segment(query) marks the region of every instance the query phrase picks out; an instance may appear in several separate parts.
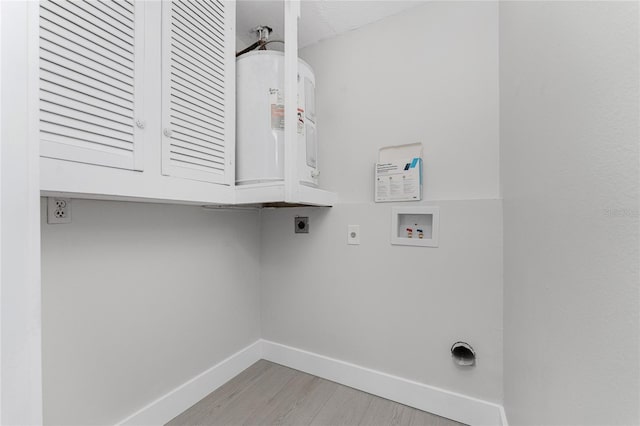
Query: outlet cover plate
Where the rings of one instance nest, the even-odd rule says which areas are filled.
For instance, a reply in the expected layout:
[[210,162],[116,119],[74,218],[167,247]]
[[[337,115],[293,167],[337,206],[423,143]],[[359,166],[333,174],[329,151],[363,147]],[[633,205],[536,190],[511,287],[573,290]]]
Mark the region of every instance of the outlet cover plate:
[[348,236],[347,243],[350,245],[359,245],[360,243],[360,229],[359,225],[348,225]]
[[71,223],[71,199],[66,198],[50,197],[47,200],[47,224],[62,224]]
[[304,217],[296,216],[294,222],[294,227],[295,233],[309,233],[309,224],[308,217]]

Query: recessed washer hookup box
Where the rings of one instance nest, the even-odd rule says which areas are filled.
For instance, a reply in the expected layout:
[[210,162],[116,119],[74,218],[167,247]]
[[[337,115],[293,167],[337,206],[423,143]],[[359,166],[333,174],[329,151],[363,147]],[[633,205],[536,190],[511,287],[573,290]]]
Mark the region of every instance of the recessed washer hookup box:
[[375,202],[414,201],[419,201],[422,197],[422,144],[413,144],[381,148],[379,154],[379,160],[375,167]]

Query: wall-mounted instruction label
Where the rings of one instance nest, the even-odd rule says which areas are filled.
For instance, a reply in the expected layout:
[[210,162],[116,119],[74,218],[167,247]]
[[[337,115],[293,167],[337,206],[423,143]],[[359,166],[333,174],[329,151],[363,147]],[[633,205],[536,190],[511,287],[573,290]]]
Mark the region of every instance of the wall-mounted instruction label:
[[416,157],[405,161],[399,161],[380,163],[376,163],[375,178],[375,201],[380,202],[403,201],[416,201],[421,199],[421,176],[422,162],[421,158]]
[[271,128],[273,130],[284,130],[284,100],[282,95],[279,89],[275,88],[270,88],[269,91],[270,106]]

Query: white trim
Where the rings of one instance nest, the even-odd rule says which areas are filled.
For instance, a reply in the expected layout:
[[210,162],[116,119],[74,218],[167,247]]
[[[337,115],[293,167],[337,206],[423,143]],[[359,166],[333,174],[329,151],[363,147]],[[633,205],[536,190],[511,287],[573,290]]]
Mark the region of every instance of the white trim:
[[442,389],[321,355],[273,342],[262,340],[262,349],[263,359],[311,374],[428,412],[460,422],[472,425],[498,425],[507,426],[503,422],[502,407],[497,404]]
[[224,1],[225,15],[225,89],[225,115],[226,119],[229,124],[225,125],[225,160],[226,160],[224,184],[233,186],[235,184],[236,166],[236,58],[236,1]]
[[[4,61],[2,53],[2,39],[3,41],[2,32],[3,27],[2,20],[2,13],[3,15],[2,5],[0,4],[0,204],[3,201],[2,186],[2,151],[3,133],[2,108],[1,95],[3,91],[3,70],[2,66]],[[3,382],[4,376],[1,366],[4,358],[3,350],[4,350],[1,331],[2,329],[2,294],[3,280],[0,272],[0,384]],[[2,206],[0,205],[0,271],[1,271],[3,260],[2,244],[1,243],[3,234],[2,231]],[[0,424],[2,419],[3,407],[3,390],[1,384],[0,386]]]
[[508,426],[508,422],[506,414],[506,412],[503,406],[500,406],[501,425],[502,426]]
[[32,425],[42,424],[41,325],[40,239],[39,155],[38,132],[38,21],[38,2],[0,2],[1,37],[0,54],[2,64],[0,86],[3,107],[0,125],[1,178],[4,183],[0,197],[2,244],[3,249],[0,258],[0,307],[2,322],[0,337],[0,424]]
[[284,89],[285,97],[284,112],[285,116],[284,125],[284,201],[288,203],[298,203],[298,173],[296,165],[298,164],[297,148],[298,142],[297,128],[298,86],[298,19],[300,15],[300,0],[285,1],[284,10],[285,41],[284,48]]
[[163,425],[202,399],[207,395],[234,377],[256,362],[261,359],[261,341],[259,340],[222,361],[161,397],[119,422],[118,425]]
[[314,353],[265,340],[260,339],[159,398],[118,423],[118,425],[160,425],[165,424],[259,360],[263,359],[311,374],[422,410],[470,425],[508,426],[504,410],[500,405],[410,380]]
[[161,50],[161,108],[162,112],[161,119],[161,173],[165,176],[171,176],[173,172],[171,169],[170,152],[170,137],[166,135],[166,131],[170,131],[170,110],[171,104],[170,83],[171,45],[171,30],[172,22],[171,9],[172,5],[170,0],[161,0],[161,41],[162,45]]
[[146,2],[142,1],[134,1],[134,41],[135,45],[134,82],[134,123],[133,128],[134,132],[133,163],[131,169],[137,171],[144,171],[144,155],[145,139],[144,130],[138,126],[137,121],[146,122],[145,115],[149,112],[145,105],[144,87],[146,66],[146,45],[145,29],[146,21]]

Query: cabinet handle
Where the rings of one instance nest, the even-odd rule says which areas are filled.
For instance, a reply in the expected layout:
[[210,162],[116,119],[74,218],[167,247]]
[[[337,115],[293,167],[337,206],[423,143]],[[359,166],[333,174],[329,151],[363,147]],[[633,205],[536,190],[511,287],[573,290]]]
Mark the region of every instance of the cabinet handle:
[[136,123],[135,123],[138,128],[143,129],[145,128],[145,123],[141,120],[140,119],[136,120]]
[[167,137],[171,137],[172,133],[173,132],[169,129],[164,129],[163,134]]

